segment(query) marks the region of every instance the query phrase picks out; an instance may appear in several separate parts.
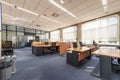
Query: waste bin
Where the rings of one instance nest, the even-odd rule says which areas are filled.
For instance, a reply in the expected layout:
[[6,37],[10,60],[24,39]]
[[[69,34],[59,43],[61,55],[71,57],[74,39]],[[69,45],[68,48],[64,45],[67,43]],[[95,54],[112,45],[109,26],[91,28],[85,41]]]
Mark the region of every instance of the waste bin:
[[10,60],[8,61],[7,59],[7,62],[5,58],[4,60],[0,60],[0,80],[6,80],[10,79],[12,75],[11,74],[11,70],[12,72],[11,67],[11,61]]

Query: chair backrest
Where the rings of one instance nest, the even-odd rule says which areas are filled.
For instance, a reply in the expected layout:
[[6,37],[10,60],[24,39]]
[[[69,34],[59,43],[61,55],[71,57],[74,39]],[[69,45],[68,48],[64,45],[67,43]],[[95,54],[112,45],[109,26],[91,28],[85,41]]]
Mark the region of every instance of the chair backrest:
[[72,42],[73,46],[73,48],[77,48],[78,46],[77,47],[77,42]]
[[95,45],[96,47],[97,44],[93,39],[93,45]]
[[50,43],[46,42],[45,41],[45,45],[48,45]]
[[118,58],[118,62],[120,65],[120,58]]
[[53,47],[56,46],[56,42],[52,42],[51,46]]
[[120,46],[117,46],[118,49],[120,49]]
[[81,48],[82,46],[83,48],[83,43],[81,42],[79,42]]

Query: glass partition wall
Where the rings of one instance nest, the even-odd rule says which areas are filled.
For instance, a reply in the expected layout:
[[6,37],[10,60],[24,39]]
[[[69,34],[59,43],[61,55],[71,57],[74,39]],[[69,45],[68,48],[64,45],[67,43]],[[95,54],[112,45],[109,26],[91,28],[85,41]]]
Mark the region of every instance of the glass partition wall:
[[19,48],[27,46],[31,46],[31,42],[34,41],[35,41],[35,36],[39,35],[41,39],[42,42],[44,38],[45,39],[49,39],[49,32],[45,31],[43,31],[40,33],[38,33],[40,30],[33,29],[21,27],[20,26],[8,25],[4,25],[3,23],[2,28],[2,34],[1,35],[2,39],[1,37],[2,41],[12,41],[13,43],[15,48]]

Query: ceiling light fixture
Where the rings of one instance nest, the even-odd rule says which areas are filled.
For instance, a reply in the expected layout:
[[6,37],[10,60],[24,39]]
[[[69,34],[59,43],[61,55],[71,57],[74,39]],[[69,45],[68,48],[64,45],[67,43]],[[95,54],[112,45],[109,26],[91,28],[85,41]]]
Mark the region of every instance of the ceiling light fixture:
[[17,20],[19,20],[28,22],[32,22],[32,21],[20,18],[16,18],[16,17],[12,19]]
[[104,5],[107,5],[107,0],[102,0],[102,4]]
[[63,4],[66,3],[62,0],[59,1]]
[[49,18],[45,16],[41,15],[41,17],[54,22],[59,23],[61,23],[59,21]]
[[16,7],[14,5],[3,1],[1,1],[1,3],[12,7]]
[[40,27],[42,25],[37,25],[35,26]]
[[4,14],[2,14],[3,16],[10,17],[12,18],[13,16],[8,15]]
[[48,1],[57,7],[71,16],[77,19],[78,19],[77,16],[76,16],[72,13],[68,11],[68,10],[61,6],[53,0],[48,0]]
[[39,14],[36,13],[28,10],[20,7],[15,7],[18,9],[31,14],[38,16]]
[[12,4],[2,1],[1,2],[1,3],[15,8],[23,11],[37,16],[40,15],[36,13],[26,9],[22,8],[18,6],[16,6]]
[[52,16],[54,17],[58,17],[60,15],[56,13],[53,13]]
[[108,13],[108,9],[107,0],[101,0],[102,2],[102,3],[104,10],[105,13]]
[[24,19],[11,16],[10,15],[2,14],[4,16],[9,17],[14,20],[19,20],[28,22],[32,22],[32,21]]

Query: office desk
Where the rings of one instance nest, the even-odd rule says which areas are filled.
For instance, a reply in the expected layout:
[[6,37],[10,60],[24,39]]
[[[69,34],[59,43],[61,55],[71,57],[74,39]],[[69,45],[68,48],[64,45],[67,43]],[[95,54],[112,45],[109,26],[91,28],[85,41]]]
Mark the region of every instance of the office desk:
[[72,65],[77,67],[78,65],[79,67],[80,62],[86,58],[90,58],[90,54],[91,50],[90,52],[91,49],[86,47],[81,47],[83,48],[79,48],[67,49],[69,51],[70,50],[72,50],[72,53],[69,53],[68,51],[66,61],[66,62]]
[[[111,60],[112,62],[111,58],[113,57],[116,58],[120,58],[120,50],[118,49],[100,49],[94,52],[93,53],[93,54],[98,55],[100,56],[100,60],[98,65],[100,65],[96,67],[95,69],[98,67],[98,68],[95,73],[94,71],[93,74],[94,75],[101,78],[103,80],[112,80],[111,78],[112,64]],[[97,74],[96,75],[96,73],[97,73]]]
[[[59,52],[60,55],[66,54],[68,48],[69,48],[70,43],[67,42],[56,42],[57,50],[59,50],[57,52]],[[33,52],[33,49],[35,46],[37,49],[38,47],[42,47],[42,46],[47,47],[47,45],[46,46],[44,42],[34,42],[32,43],[32,53],[35,53]],[[50,45],[51,45],[52,42],[49,42]],[[48,46],[50,46],[48,45]],[[45,45],[45,46],[44,45]]]
[[82,47],[80,48],[73,48],[72,52],[73,51],[80,52],[84,52],[90,50],[90,48],[86,47]]
[[[36,55],[36,56],[40,56],[44,54],[44,48],[50,48],[52,46],[50,45],[35,45],[33,46],[32,47],[32,53]],[[60,46],[58,45],[56,45],[56,48]]]

